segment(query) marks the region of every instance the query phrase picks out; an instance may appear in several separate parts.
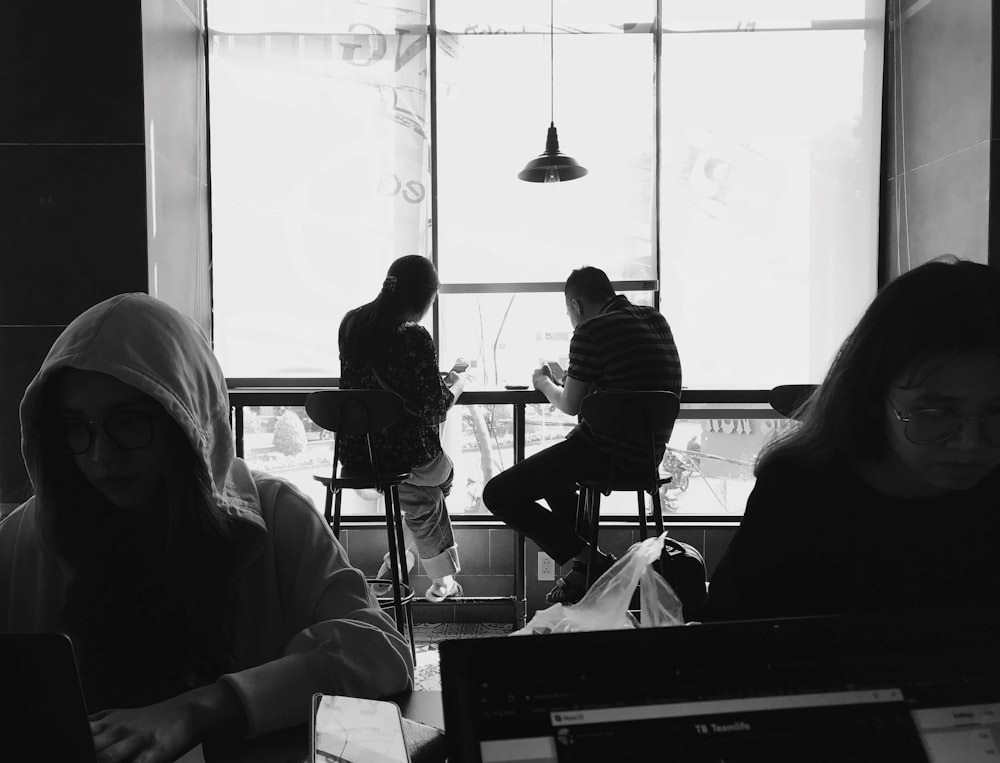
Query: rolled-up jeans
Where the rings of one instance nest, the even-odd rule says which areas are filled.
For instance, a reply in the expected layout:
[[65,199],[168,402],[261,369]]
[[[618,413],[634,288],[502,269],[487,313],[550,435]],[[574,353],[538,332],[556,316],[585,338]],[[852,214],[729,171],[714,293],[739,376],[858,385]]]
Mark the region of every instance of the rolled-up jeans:
[[461,568],[452,528],[444,499],[450,494],[454,473],[453,465],[446,453],[442,452],[438,456],[413,468],[411,479],[399,485],[398,490],[404,522],[404,534],[407,547],[414,545],[428,576],[432,578],[439,578],[459,572]]

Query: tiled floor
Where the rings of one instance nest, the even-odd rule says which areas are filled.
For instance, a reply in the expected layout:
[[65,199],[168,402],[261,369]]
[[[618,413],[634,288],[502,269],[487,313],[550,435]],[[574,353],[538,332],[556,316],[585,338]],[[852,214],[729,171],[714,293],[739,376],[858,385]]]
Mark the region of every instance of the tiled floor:
[[415,688],[423,690],[441,690],[438,645],[441,641],[449,639],[507,636],[513,628],[507,623],[435,623],[414,625],[414,637],[416,644],[416,655]]

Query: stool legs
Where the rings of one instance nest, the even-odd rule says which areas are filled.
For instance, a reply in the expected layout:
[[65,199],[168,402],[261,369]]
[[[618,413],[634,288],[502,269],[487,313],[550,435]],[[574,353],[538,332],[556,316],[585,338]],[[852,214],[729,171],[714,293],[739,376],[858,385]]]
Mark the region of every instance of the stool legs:
[[332,526],[333,533],[339,540],[339,535],[341,524],[341,515],[342,493],[341,489],[332,489],[334,493],[334,506]]
[[[588,540],[590,547],[590,559],[588,564],[587,581],[588,588],[594,583],[593,577],[598,553],[598,534],[599,528],[601,491],[595,488],[581,486],[578,501],[576,519],[576,531],[579,536]],[[645,500],[646,490],[636,490],[640,540],[647,539],[649,532]],[[664,532],[664,526],[661,503],[658,489],[654,487],[651,494],[653,517],[658,536]]]
[[648,536],[648,531],[646,514],[645,495],[645,491],[640,490],[637,491],[638,513],[640,540],[645,540]]
[[388,544],[392,579],[393,601],[397,629],[408,636],[411,653],[415,661],[415,648],[411,601],[402,602],[401,584],[408,586],[408,570],[405,560],[405,546],[402,529],[402,519],[397,486],[392,484],[384,493]]
[[657,530],[657,538],[664,533],[664,525],[659,487],[655,485],[650,494],[651,496],[654,522]]
[[590,555],[587,572],[587,589],[593,584],[598,552],[598,539],[601,491],[587,488],[587,512],[590,524],[589,531]]

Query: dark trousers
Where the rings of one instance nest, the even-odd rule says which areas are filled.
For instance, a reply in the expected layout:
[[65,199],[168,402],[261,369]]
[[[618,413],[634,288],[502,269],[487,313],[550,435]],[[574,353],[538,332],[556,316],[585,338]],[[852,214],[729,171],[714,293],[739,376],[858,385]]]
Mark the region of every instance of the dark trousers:
[[[609,465],[608,456],[575,438],[568,438],[541,451],[512,466],[494,477],[484,487],[483,502],[491,512],[510,526],[530,538],[561,566],[580,553],[588,544],[575,533],[575,522],[578,496],[576,481],[583,478],[607,478]],[[545,499],[550,510],[538,503],[538,499]]]

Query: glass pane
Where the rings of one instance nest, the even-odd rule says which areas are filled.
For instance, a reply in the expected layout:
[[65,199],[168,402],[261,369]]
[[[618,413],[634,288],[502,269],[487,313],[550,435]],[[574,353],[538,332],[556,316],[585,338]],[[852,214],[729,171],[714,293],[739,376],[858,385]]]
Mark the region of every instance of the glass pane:
[[[664,515],[741,515],[754,481],[752,466],[762,446],[776,434],[795,424],[787,419],[760,419],[748,410],[745,418],[732,418],[731,408],[724,418],[712,418],[708,411],[686,412],[682,409],[661,465],[661,475],[672,475],[672,481],[659,492]],[[332,435],[316,426],[301,407],[255,406],[244,408],[245,459],[252,468],[276,474],[290,481],[311,498],[318,512],[323,510],[325,491],[314,475],[330,475],[333,450]],[[482,487],[492,476],[514,464],[512,405],[458,405],[451,410],[441,432],[442,445],[455,464],[454,487],[447,501],[450,514],[489,514],[482,503]],[[564,439],[576,421],[545,403],[526,406],[526,456]],[[344,491],[342,509],[344,516],[385,513],[381,497],[371,492]],[[636,499],[633,493],[615,493],[602,499],[602,514],[635,517]]]
[[[755,483],[753,466],[761,447],[778,432],[789,426],[787,420],[749,418],[686,418],[682,407],[681,417],[677,420],[660,469],[662,476],[671,476],[671,482],[661,488],[660,497],[665,517],[688,514],[742,516],[746,500]],[[630,505],[628,512],[634,512]]]
[[395,0],[391,3],[371,3],[367,0],[208,0],[208,19],[212,29],[228,33],[255,34],[264,32],[341,34],[354,32],[362,25],[388,34],[400,26],[426,26],[428,0]]
[[[588,264],[603,268],[613,280],[655,278],[653,232],[654,144],[653,35],[557,34],[554,43],[554,104],[550,82],[550,34],[475,35],[441,37],[438,55],[438,260],[443,283],[562,282],[573,268]],[[572,156],[590,171],[586,178],[562,183],[529,183],[516,178],[527,162],[543,152],[553,110],[562,153]]]
[[[531,372],[546,361],[557,361],[564,369],[568,367],[568,354],[572,328],[568,318],[563,293],[558,292],[549,293],[441,294],[438,299],[440,322],[441,368],[449,368],[455,358],[462,357],[470,362],[469,374],[472,385],[486,388],[514,384],[531,384]],[[636,304],[652,305],[652,293],[627,293],[628,297]]]
[[310,420],[303,407],[267,406],[244,406],[244,458],[251,468],[279,476],[293,483],[312,499],[318,511],[322,511],[324,503],[324,490],[322,485],[313,479],[313,475],[329,476],[332,459],[332,436]]
[[[491,515],[482,502],[482,489],[488,480],[514,463],[513,422],[513,405],[467,405],[459,404],[450,412],[442,433],[442,445],[455,464],[455,477],[453,491],[447,502],[450,514],[476,513]],[[526,451],[528,455],[545,446],[563,438],[574,421],[552,410],[552,406],[528,405],[526,412]]]
[[[762,446],[778,433],[793,425],[788,419],[760,419],[748,411],[746,417],[705,418],[706,412],[696,414],[700,418],[678,418],[660,468],[661,475],[673,478],[659,492],[664,517],[690,515],[740,516],[744,511],[746,500],[755,483],[753,465]],[[456,465],[455,488],[447,503],[451,514],[475,512],[489,515],[481,500],[483,486],[488,479],[513,464],[512,406],[460,405],[451,413],[442,438],[443,445]],[[526,406],[525,454],[529,456],[565,438],[576,422],[575,417],[566,416],[547,404]],[[602,498],[602,515],[635,518],[637,509],[635,493],[616,492]],[[646,497],[647,512],[651,512],[650,500]]]
[[[307,23],[301,33],[273,32],[268,27],[238,34],[216,29],[210,33],[211,140],[214,327],[215,349],[228,376],[338,376],[336,328],[344,312],[376,294],[391,260],[404,254],[427,254],[429,203],[428,157],[427,40],[425,27],[418,33],[357,23],[353,33],[323,34]],[[321,15],[327,4],[318,0],[293,4],[298,11]]]
[[556,30],[565,30],[610,33],[622,33],[642,24],[648,27],[653,23],[656,13],[656,0],[556,0],[551,4],[540,0],[437,0],[437,23],[440,30],[456,34],[511,34],[549,30],[551,20]]
[[866,12],[873,5],[867,0],[718,0],[708,3],[703,0],[663,0],[664,30],[729,30],[760,31],[768,29],[795,28],[808,28],[818,22],[840,21],[864,21]]
[[[692,388],[767,388],[780,383],[820,381],[835,351],[874,294],[876,284],[878,185],[883,22],[879,19],[862,29],[740,33],[665,34],[663,39],[661,242],[661,306],[674,330],[684,367],[685,383]],[[830,3],[794,2],[781,6],[801,17],[830,11]],[[762,8],[777,15],[779,3],[757,3],[740,9],[743,18]],[[688,10],[706,5],[677,3]]]

